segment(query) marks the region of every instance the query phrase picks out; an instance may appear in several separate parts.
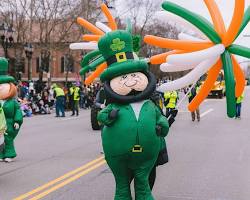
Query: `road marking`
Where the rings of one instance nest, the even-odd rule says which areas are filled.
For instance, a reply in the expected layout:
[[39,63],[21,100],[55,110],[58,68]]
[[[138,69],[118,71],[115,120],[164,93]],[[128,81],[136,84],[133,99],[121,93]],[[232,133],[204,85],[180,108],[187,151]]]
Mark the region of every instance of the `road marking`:
[[68,179],[49,189],[45,191],[30,199],[28,200],[38,200],[46,196],[54,191],[59,189],[64,186],[76,180],[92,171],[97,168],[98,168],[106,163],[106,161],[104,160],[91,167],[83,171],[78,174],[74,175],[76,176],[71,177]]
[[179,110],[178,113],[189,113],[191,111],[185,110]]
[[201,118],[205,116],[211,112],[215,110],[214,109],[210,109],[206,111],[200,115]]
[[78,168],[74,170],[69,172],[64,175],[49,182],[31,191],[20,196],[13,199],[14,200],[22,200],[26,198],[43,190],[63,180],[71,176],[76,174],[77,173],[82,171],[83,170],[84,170],[92,165],[104,160],[104,157],[102,156],[98,158]]

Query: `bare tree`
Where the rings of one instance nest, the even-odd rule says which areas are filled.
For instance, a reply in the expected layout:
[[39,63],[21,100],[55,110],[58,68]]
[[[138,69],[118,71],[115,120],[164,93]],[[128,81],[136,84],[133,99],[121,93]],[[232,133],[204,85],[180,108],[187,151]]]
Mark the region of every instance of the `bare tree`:
[[[58,50],[63,51],[68,49],[69,43],[80,40],[80,37],[84,31],[81,27],[76,24],[76,17],[81,16],[91,21],[97,17],[100,13],[98,6],[95,0],[38,0],[40,1],[32,0],[1,0],[0,15],[0,19],[14,26],[15,30],[15,43],[20,44],[14,46],[22,49],[26,42],[34,43],[35,48],[40,50],[49,52],[50,56],[50,61],[52,61],[54,56],[54,52]],[[40,81],[42,80],[43,68],[40,71]],[[52,67],[52,63],[50,63],[50,67]]]

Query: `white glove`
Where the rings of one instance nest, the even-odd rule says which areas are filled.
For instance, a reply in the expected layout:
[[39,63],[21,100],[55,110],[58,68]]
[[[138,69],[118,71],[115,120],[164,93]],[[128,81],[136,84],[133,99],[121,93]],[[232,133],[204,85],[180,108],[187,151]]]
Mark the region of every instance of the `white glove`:
[[100,107],[102,109],[104,109],[106,107],[105,104],[101,104]]
[[14,126],[14,127],[17,131],[20,127],[18,123],[15,123]]

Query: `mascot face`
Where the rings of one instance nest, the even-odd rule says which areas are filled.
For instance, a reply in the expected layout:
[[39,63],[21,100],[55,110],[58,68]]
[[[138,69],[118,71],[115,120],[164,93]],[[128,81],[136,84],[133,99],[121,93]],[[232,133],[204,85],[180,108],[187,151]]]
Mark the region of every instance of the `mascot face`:
[[156,86],[156,80],[154,76],[151,72],[147,71],[143,71],[145,72],[134,72],[126,74],[125,74],[115,77],[109,81],[104,82],[104,89],[107,96],[110,100],[111,102],[115,103],[126,104],[144,100],[149,99],[152,94],[155,90]]
[[132,73],[124,75],[119,76],[115,78],[110,81],[110,86],[114,92],[118,94],[119,95],[129,95],[130,93],[141,92],[145,90],[149,82],[148,83],[148,79],[146,75],[140,72],[134,72],[136,73]]

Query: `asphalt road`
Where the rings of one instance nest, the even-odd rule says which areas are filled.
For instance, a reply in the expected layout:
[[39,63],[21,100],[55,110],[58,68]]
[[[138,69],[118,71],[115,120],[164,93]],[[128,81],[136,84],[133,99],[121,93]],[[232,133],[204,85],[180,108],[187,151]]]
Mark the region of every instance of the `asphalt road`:
[[[100,158],[102,149],[99,131],[92,131],[90,126],[89,111],[83,110],[79,117],[56,118],[52,115],[46,116],[38,116],[26,119],[21,131],[16,140],[16,145],[18,156],[14,163],[0,163],[0,200],[8,200],[12,199],[19,200],[27,199],[34,200],[38,199],[51,200],[113,200],[114,188],[114,182],[113,177],[104,160]],[[157,168],[157,181],[153,192],[156,200],[250,200],[250,194],[250,99],[250,90],[247,90],[242,110],[242,120],[228,119],[226,115],[225,100],[209,99],[202,104],[201,109],[202,117],[201,122],[192,122],[190,114],[186,109],[186,102],[181,107],[176,122],[173,126],[167,138],[167,142],[170,160],[168,164]]]

